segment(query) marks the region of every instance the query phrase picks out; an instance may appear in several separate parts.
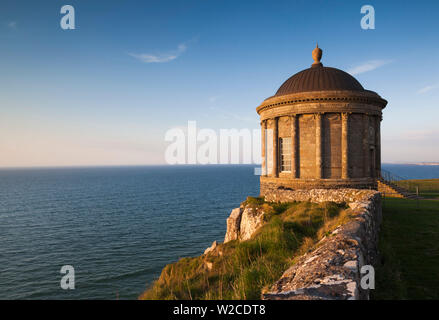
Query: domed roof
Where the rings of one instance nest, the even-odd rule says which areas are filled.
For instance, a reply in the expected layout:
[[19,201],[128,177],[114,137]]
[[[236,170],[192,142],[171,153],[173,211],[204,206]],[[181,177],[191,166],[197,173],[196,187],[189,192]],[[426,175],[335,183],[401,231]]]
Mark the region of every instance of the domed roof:
[[278,96],[302,92],[318,91],[341,90],[364,91],[364,89],[360,83],[351,75],[339,69],[328,67],[321,66],[313,66],[297,73],[284,82],[274,96]]
[[351,75],[339,69],[328,67],[324,67],[320,61],[322,54],[322,50],[317,46],[313,51],[313,57],[315,61],[311,67],[297,73],[284,82],[274,96],[279,96],[296,93],[316,91],[349,90],[354,91],[365,91],[361,84]]

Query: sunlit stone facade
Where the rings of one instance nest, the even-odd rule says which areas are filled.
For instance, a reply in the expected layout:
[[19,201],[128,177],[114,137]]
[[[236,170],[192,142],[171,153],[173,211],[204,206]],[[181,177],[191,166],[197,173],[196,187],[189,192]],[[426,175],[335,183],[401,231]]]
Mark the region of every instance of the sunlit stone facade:
[[376,93],[365,89],[354,77],[339,69],[324,67],[320,61],[322,52],[317,46],[313,53],[314,62],[311,67],[292,76],[281,86],[275,95],[265,100],[257,109],[261,119],[262,139],[262,158],[261,195],[280,189],[339,188],[343,187],[360,188],[376,188],[376,179],[380,174],[381,155],[380,138],[380,123],[382,119],[382,110],[388,103]]

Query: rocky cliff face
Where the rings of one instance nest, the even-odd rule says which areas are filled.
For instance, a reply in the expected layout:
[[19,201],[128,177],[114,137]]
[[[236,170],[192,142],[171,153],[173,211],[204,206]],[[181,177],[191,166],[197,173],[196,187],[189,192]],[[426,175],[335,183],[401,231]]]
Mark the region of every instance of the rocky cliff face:
[[239,238],[242,213],[242,207],[237,208],[233,209],[230,215],[227,219],[227,229],[224,241],[224,243],[234,240],[238,240]]
[[[311,190],[281,190],[271,201],[287,202],[294,201],[308,201],[317,203],[328,201],[348,204],[355,215],[354,220],[340,226],[330,235],[322,239],[315,250],[299,258],[266,293],[262,294],[262,299],[282,300],[286,299],[291,300],[301,299],[308,300],[321,299],[325,300],[336,299],[368,299],[369,291],[361,288],[361,268],[365,265],[374,265],[378,254],[377,247],[379,226],[382,218],[381,207],[381,196],[379,192],[371,190],[347,189],[315,189]],[[241,205],[241,207],[233,209],[227,221],[227,230],[224,243],[234,240],[244,241],[251,238],[263,222],[264,211],[260,208],[255,208],[250,205]]]
[[[314,300],[351,299],[369,299],[369,290],[361,288],[362,267],[366,265],[375,265],[378,254],[378,232],[382,217],[381,196],[379,192],[373,190],[345,189],[313,189],[311,190],[281,190],[270,201],[282,202],[307,201],[318,203],[329,201],[340,203],[346,203],[351,209],[354,215],[354,219],[340,226],[331,234],[326,236],[316,245],[316,249],[298,258],[293,266],[286,270],[279,280],[266,292],[262,294],[262,299],[285,300]],[[243,204],[239,208],[233,209],[227,221],[227,231],[225,236],[224,243],[234,240],[244,241],[250,239],[264,223],[264,213],[263,207]],[[214,242],[211,248],[207,248],[205,254],[215,249],[218,243]]]
[[233,209],[227,221],[227,231],[225,236],[224,243],[234,240],[240,240],[242,241],[250,239],[256,231],[263,223],[263,219],[264,211],[260,208],[256,208],[250,205],[242,206],[238,208]]

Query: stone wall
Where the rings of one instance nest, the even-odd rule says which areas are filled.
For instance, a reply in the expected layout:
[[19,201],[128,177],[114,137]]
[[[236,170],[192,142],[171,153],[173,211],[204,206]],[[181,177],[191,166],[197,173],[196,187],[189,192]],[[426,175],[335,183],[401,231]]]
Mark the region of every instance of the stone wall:
[[305,115],[301,115],[298,120],[298,128],[297,128],[299,140],[299,170],[300,178],[315,178],[316,172],[316,132],[314,114],[307,114]]
[[362,114],[351,114],[349,118],[349,148],[348,146],[349,154],[349,176],[353,178],[359,178],[364,176],[365,169],[362,167],[364,166],[363,135],[365,131],[363,127],[364,123]]
[[[326,189],[330,190],[346,188],[367,189],[377,189],[377,183],[375,179],[371,178],[361,178],[345,180],[346,179],[300,179],[276,178],[261,176],[260,179],[260,195],[265,197],[266,201],[307,201],[305,200],[295,200],[296,196],[301,193],[306,193],[305,189]],[[299,193],[291,193],[296,190]]]
[[[340,179],[349,180],[373,177],[378,166],[379,138],[376,134],[379,130],[379,118],[365,113],[338,112],[315,112],[317,113],[298,114],[283,116],[265,120],[261,125],[263,129],[267,128],[273,134],[263,139],[262,146],[264,157],[263,162],[272,163],[268,165],[267,176],[294,179],[298,178],[302,180],[311,179],[325,180],[328,185],[331,179]],[[281,171],[280,164],[280,154],[278,138],[292,137],[292,145],[291,158],[293,159],[291,171]],[[308,187],[302,183],[301,189],[311,189],[317,186]]]
[[325,201],[346,202],[356,215],[353,220],[339,227],[328,236],[322,239],[317,245],[315,250],[300,257],[293,266],[286,270],[280,279],[266,292],[262,295],[262,299],[285,300],[295,300],[299,299],[310,300],[320,299],[324,300],[341,299],[348,299],[352,300],[369,298],[369,291],[360,287],[361,267],[365,265],[375,265],[378,257],[377,247],[379,226],[382,218],[381,197],[379,192],[370,190],[341,189],[336,190],[319,189],[321,190],[303,190],[295,191],[291,197],[301,201],[321,202]]
[[283,116],[285,117],[279,117],[278,124],[278,134],[279,138],[290,137],[291,137],[291,118],[287,116]]
[[[315,247],[313,251],[300,257],[293,266],[286,270],[279,280],[266,292],[262,294],[262,299],[285,300],[290,300],[302,299],[307,300],[322,299],[326,300],[335,299],[369,299],[369,291],[362,289],[360,285],[361,267],[365,265],[375,265],[378,257],[378,237],[379,227],[382,219],[381,194],[376,190],[344,189],[319,189],[288,191],[288,197],[284,197],[282,201],[307,201],[318,203],[329,201],[340,203],[346,203],[352,210],[354,218],[346,224],[340,226],[329,235],[323,238]],[[233,209],[227,221],[227,231],[225,236],[224,243],[234,240],[244,241],[250,239],[263,224],[263,208],[242,205],[238,208]],[[212,251],[216,245],[216,241],[206,252]]]
[[341,178],[341,165],[342,161],[341,156],[341,118],[340,114],[332,113],[328,113],[323,116],[323,153],[323,178]]

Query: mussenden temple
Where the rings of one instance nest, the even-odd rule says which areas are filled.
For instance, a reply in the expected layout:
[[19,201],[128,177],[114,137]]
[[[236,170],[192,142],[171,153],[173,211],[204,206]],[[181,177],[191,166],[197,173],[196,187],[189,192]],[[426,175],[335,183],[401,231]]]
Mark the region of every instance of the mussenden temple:
[[378,236],[382,215],[381,189],[390,187],[381,175],[380,128],[383,110],[388,102],[376,93],[365,89],[354,77],[339,69],[324,66],[321,62],[322,50],[317,46],[312,53],[314,61],[311,67],[295,74],[282,84],[274,96],[265,99],[256,109],[261,118],[262,138],[262,165],[259,197],[249,197],[230,213],[223,243],[215,241],[200,257],[184,259],[164,268],[158,281],[142,297],[148,299],[166,298],[193,299],[190,287],[199,299],[290,299],[321,300],[370,299],[369,277],[378,261]]
[[310,67],[292,76],[282,84],[275,95],[264,100],[257,110],[261,120],[262,138],[262,174],[260,178],[261,196],[275,196],[278,190],[317,189],[350,188],[377,189],[377,179],[380,175],[381,154],[380,149],[380,125],[382,118],[382,111],[388,103],[376,93],[365,89],[353,76],[339,69],[324,66],[321,62],[322,50],[317,46],[312,52],[314,62]]

